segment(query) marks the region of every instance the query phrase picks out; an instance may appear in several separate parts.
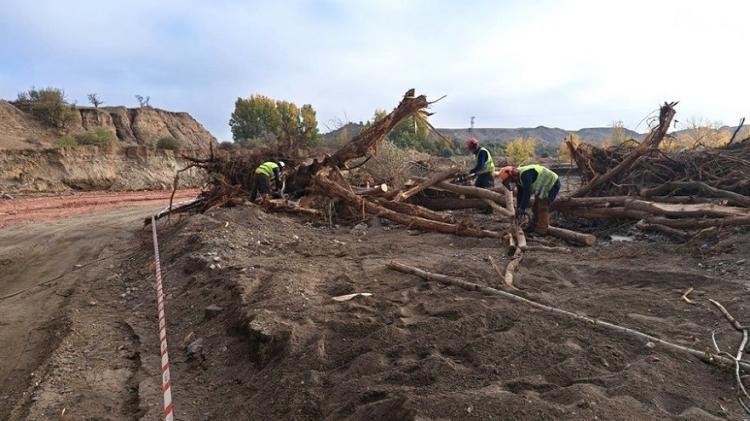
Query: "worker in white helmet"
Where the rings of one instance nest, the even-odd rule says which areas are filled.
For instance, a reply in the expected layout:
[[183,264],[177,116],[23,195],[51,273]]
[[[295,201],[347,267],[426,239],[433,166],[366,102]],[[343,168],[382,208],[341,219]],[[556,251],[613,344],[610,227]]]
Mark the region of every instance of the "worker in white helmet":
[[257,167],[254,173],[250,198],[251,201],[255,201],[259,196],[264,196],[269,194],[273,191],[271,190],[280,192],[282,189],[282,174],[286,164],[282,161],[267,161]]

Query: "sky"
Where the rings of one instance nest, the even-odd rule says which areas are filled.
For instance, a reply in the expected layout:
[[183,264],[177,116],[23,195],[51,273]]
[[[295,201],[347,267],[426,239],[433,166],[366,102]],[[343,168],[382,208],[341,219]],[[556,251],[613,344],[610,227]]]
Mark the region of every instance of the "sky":
[[134,95],[151,96],[151,106],[190,113],[222,141],[232,139],[228,123],[236,98],[258,94],[314,106],[323,133],[347,121],[367,121],[376,109],[391,110],[410,87],[432,99],[448,96],[432,106],[432,122],[436,127],[467,128],[471,115],[476,117],[476,127],[535,127],[541,125],[571,129],[608,126],[619,119],[628,128],[646,132],[645,118],[664,101],[678,100],[678,127],[694,118],[735,125],[741,116],[749,114],[748,86],[750,0],[509,1],[347,0],[275,1],[109,0],[3,0],[0,15],[0,98],[11,99],[32,86],[63,88],[69,100],[85,105],[87,93],[97,92],[107,105],[137,106]]

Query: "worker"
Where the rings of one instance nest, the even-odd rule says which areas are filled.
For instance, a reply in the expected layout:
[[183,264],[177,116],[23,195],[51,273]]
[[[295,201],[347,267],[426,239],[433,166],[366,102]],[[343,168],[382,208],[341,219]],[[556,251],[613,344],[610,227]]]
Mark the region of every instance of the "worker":
[[262,196],[270,194],[272,190],[272,181],[273,183],[273,191],[282,191],[282,174],[285,164],[283,161],[268,161],[258,166],[254,173],[250,198],[251,201],[255,201],[258,196]]
[[499,172],[499,176],[502,182],[510,189],[510,183],[516,183],[518,201],[516,213],[516,222],[520,224],[526,215],[532,193],[534,194],[535,198],[532,210],[532,218],[528,229],[542,235],[546,235],[550,222],[550,205],[554,200],[559,192],[561,186],[558,174],[545,167],[536,164],[517,167],[511,166],[502,167]]
[[484,147],[479,147],[478,142],[475,138],[469,138],[466,143],[468,151],[476,155],[476,166],[468,173],[469,177],[476,177],[475,184],[476,187],[485,188],[489,188],[494,187],[494,182],[493,175],[495,171],[495,166],[494,161],[489,151]]

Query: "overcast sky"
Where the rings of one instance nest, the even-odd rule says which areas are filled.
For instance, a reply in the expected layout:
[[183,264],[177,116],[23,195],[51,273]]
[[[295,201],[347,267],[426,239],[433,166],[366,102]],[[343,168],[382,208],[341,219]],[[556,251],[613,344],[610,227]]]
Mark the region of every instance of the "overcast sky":
[[476,127],[554,126],[569,129],[609,125],[619,119],[629,128],[645,131],[641,120],[664,100],[679,100],[677,120],[686,121],[693,116],[734,125],[742,115],[750,115],[749,50],[750,1],[637,0],[617,1],[388,1],[320,0],[316,1],[150,0],[109,1],[3,0],[0,15],[0,97],[10,99],[33,85],[62,87],[70,99],[84,105],[87,92],[97,92],[108,105],[136,105],[135,94],[150,95],[152,106],[191,113],[221,140],[231,138],[228,122],[236,98],[257,93],[315,106],[322,132],[335,121],[368,120],[376,108],[391,110],[405,90],[412,87],[434,99],[445,94],[447,98],[433,106],[433,121],[437,127],[468,127],[470,115],[476,116]]

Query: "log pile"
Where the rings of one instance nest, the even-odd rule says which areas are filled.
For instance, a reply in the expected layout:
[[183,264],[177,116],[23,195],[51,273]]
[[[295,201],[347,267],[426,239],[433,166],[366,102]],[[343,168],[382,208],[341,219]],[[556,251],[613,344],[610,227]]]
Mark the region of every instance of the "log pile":
[[640,144],[629,142],[617,147],[601,148],[586,144],[576,145],[569,141],[567,146],[586,183],[570,197],[557,199],[552,207],[564,214],[585,219],[631,219],[639,221],[636,228],[646,231],[658,232],[680,241],[688,240],[694,231],[710,227],[750,225],[750,142],[733,143],[721,148],[682,151],[674,153],[665,152],[658,148],[666,134],[675,113],[675,103],[666,103],[660,108],[659,123]]
[[[415,178],[407,189],[393,191],[383,184],[372,187],[351,186],[342,173],[349,170],[348,163],[354,160],[371,157],[391,130],[409,117],[424,119],[430,114],[425,110],[430,104],[424,95],[416,96],[413,90],[409,90],[394,110],[368,127],[333,154],[309,159],[298,165],[294,165],[295,159],[264,151],[238,156],[212,156],[207,159],[186,158],[192,162],[190,166],[204,169],[210,176],[209,188],[203,192],[197,202],[190,209],[200,208],[201,212],[213,207],[244,201],[252,187],[252,175],[256,167],[266,160],[282,160],[293,165],[286,178],[285,185],[286,198],[282,200],[265,200],[261,204],[266,210],[290,212],[312,216],[330,215],[329,208],[343,204],[347,211],[341,214],[363,217],[367,215],[379,216],[409,227],[464,236],[498,238],[502,236],[500,232],[484,229],[466,220],[457,220],[453,215],[438,212],[417,204],[416,199],[429,189],[452,192],[459,195],[481,201],[482,205],[494,207],[501,221],[506,222],[512,220],[513,212],[508,209],[508,192],[502,187],[495,191],[453,184],[449,181],[459,173],[459,169],[451,167],[435,173],[424,179]],[[301,198],[305,198],[298,202],[287,200]]]

